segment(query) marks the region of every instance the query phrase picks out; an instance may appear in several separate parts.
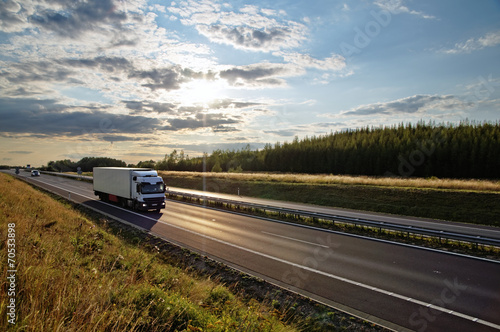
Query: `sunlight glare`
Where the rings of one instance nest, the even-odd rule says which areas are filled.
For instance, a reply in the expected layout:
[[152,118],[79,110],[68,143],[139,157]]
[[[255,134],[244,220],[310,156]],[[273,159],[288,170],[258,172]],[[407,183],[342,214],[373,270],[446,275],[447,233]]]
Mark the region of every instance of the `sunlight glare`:
[[225,89],[223,85],[220,81],[195,80],[185,85],[180,96],[181,101],[183,104],[202,105],[208,108],[210,103],[215,100],[223,98],[223,94]]

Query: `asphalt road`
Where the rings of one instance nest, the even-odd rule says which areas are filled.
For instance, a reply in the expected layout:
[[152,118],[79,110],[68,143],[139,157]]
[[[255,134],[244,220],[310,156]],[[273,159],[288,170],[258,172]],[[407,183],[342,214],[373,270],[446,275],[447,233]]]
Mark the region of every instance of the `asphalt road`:
[[249,197],[193,190],[189,189],[170,187],[167,184],[168,189],[173,192],[177,192],[218,198],[283,208],[294,209],[311,212],[349,217],[389,223],[423,228],[463,234],[474,236],[479,236],[497,239],[500,239],[500,228],[495,227],[454,222],[413,217],[397,216],[388,214],[358,211],[346,209],[329,207],[307,204]]
[[162,213],[137,213],[98,201],[92,192],[92,184],[69,179],[44,175],[32,178],[26,172],[21,174],[28,181],[139,227],[144,228],[161,237],[197,251],[227,264],[361,317],[399,331],[409,330],[420,331],[500,331],[500,263],[486,260],[349,235],[261,219],[168,201]]

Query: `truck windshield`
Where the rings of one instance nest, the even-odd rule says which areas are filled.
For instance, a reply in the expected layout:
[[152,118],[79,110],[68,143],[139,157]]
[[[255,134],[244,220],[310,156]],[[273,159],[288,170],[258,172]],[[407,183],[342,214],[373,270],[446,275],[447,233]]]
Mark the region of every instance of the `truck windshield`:
[[141,193],[145,194],[156,193],[161,193],[165,192],[165,190],[164,183],[159,183],[155,184],[145,183],[143,182],[141,185]]

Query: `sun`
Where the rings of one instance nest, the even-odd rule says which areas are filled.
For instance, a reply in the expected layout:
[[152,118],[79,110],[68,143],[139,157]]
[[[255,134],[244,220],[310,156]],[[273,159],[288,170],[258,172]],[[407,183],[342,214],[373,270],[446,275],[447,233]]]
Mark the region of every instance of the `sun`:
[[181,91],[179,91],[180,102],[185,105],[203,105],[204,107],[208,107],[210,103],[215,100],[224,98],[225,88],[221,82],[216,80],[209,81],[211,80],[196,79],[182,86]]

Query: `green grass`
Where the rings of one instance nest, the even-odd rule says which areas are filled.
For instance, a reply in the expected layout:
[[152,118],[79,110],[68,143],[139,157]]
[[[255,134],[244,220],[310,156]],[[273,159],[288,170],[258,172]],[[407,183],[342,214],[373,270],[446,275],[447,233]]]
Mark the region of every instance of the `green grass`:
[[[387,179],[385,185],[376,184],[337,182],[328,183],[319,179],[309,181],[300,179],[300,175],[296,181],[282,179],[277,175],[262,175],[255,177],[238,174],[234,176],[230,174],[214,174],[210,173],[204,178],[202,173],[174,172],[161,172],[167,186],[193,189],[232,194],[238,194],[238,189],[241,195],[279,200],[314,204],[342,208],[386,213],[486,225],[500,227],[500,191],[490,189],[486,190],[480,190],[476,187],[453,189],[453,185],[444,185],[440,188],[417,187],[416,184],[403,186],[400,179],[390,185],[392,178]],[[426,183],[425,178],[419,181]]]
[[[244,299],[219,282],[188,273],[181,268],[167,264],[161,252],[152,252],[112,234],[102,227],[70,207],[5,174],[0,174],[0,260],[7,263],[7,224],[15,222],[16,258],[17,269],[16,280],[16,325],[9,324],[6,319],[7,292],[0,292],[0,330],[7,331],[212,331],[292,331],[296,328],[283,322],[272,306]],[[2,270],[2,290],[7,288],[7,268]]]
[[388,187],[426,189],[443,189],[488,192],[495,192],[500,193],[500,181],[471,179],[440,179],[436,177],[426,178],[409,178],[387,177],[351,176],[347,175],[309,174],[277,173],[222,173],[210,172],[206,173],[192,172],[160,171],[160,174],[166,177],[191,177],[195,178],[204,177],[210,181],[218,181],[233,180],[242,182],[251,181],[278,183],[312,184],[319,185],[362,185]]

